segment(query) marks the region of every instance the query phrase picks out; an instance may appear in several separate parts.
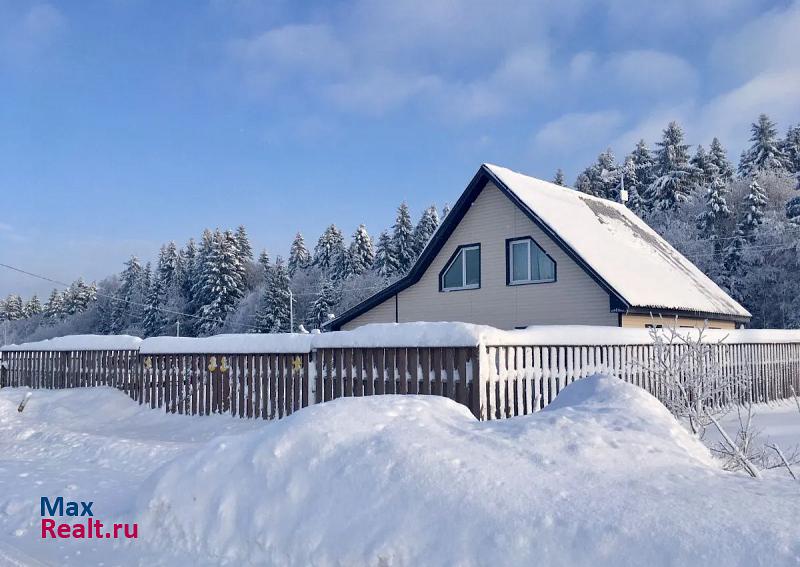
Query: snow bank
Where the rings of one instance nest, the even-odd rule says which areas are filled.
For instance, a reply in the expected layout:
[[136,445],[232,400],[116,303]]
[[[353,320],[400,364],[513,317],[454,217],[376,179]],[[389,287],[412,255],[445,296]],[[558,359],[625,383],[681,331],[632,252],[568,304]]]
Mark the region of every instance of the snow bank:
[[311,349],[313,334],[294,334],[284,333],[282,334],[225,334],[199,338],[177,337],[154,337],[143,340],[139,350],[143,354],[179,354],[202,353],[240,353],[244,354],[259,353],[308,353]]
[[143,340],[137,337],[126,335],[67,335],[69,336],[58,337],[41,341],[25,343],[18,345],[7,345],[1,348],[0,351],[67,351],[90,350],[136,350]]
[[130,516],[139,484],[163,464],[194,451],[219,435],[247,432],[268,426],[264,421],[232,419],[228,416],[175,416],[140,405],[118,390],[106,387],[57,390],[34,390],[23,412],[19,413],[16,408],[29,390],[24,388],[0,388],[0,541],[0,565],[51,565],[84,567],[106,565],[184,565],[182,558],[165,559],[171,549],[148,548],[147,543],[150,535],[140,531],[140,539],[122,550],[114,540],[61,540],[57,542],[43,542],[41,538],[40,497],[63,495],[65,499],[94,501],[94,512],[100,521],[138,521]]
[[800,491],[796,483],[769,479],[761,482],[722,472],[703,445],[689,435],[656,399],[640,389],[613,378],[592,377],[571,384],[548,409],[531,416],[492,422],[476,422],[466,408],[444,398],[405,396],[342,399],[303,410],[260,431],[213,440],[191,456],[173,461],[144,482],[136,510],[149,543],[229,564],[310,565],[559,565],[794,564],[800,552],[800,524],[796,504]]

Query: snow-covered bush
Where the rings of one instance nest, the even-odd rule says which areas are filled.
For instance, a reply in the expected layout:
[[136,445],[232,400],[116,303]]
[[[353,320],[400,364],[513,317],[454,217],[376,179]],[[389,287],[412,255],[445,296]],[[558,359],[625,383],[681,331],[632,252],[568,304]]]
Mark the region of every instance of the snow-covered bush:
[[661,400],[674,416],[687,420],[692,434],[701,435],[705,428],[713,423],[714,418],[727,413],[735,390],[745,382],[744,376],[731,372],[724,372],[719,359],[720,347],[726,337],[710,342],[706,339],[708,328],[706,324],[700,329],[680,329],[676,323],[664,325],[661,318],[662,324],[651,326],[650,335],[654,345],[652,362],[643,364],[662,387]]

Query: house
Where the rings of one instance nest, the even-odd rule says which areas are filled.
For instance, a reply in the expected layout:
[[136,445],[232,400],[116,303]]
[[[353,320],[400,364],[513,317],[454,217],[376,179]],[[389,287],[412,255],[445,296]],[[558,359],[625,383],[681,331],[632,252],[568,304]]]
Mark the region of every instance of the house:
[[491,164],[483,164],[445,219],[408,275],[327,323],[330,330],[348,330],[371,322],[456,321],[486,324],[505,330],[533,325],[563,324],[644,327],[657,323],[658,315],[678,321],[679,326],[700,326],[707,320],[710,327],[731,329],[745,325],[752,315],[624,205],[588,195]]

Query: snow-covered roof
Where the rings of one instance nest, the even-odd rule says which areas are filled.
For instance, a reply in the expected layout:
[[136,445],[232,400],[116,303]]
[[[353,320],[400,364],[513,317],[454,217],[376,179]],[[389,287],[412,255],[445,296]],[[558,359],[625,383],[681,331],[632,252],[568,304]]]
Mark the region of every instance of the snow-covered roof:
[[537,217],[550,228],[611,287],[632,307],[667,309],[750,318],[750,313],[727,294],[700,270],[624,205],[592,196],[548,182],[527,176],[497,165],[483,165]]
[[127,335],[69,335],[40,341],[25,343],[18,345],[8,345],[1,347],[0,351],[68,351],[91,350],[137,350],[143,339]]

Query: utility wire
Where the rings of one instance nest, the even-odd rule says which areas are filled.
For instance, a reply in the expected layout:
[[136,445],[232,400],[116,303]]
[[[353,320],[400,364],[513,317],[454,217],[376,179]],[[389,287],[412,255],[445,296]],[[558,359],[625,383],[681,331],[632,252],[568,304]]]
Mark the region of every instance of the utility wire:
[[[226,321],[188,313],[157,306],[152,306],[131,300],[127,300],[113,295],[95,291],[95,296],[106,298],[110,300],[144,308],[154,308],[161,312],[169,314],[182,316],[190,318],[224,324]],[[38,279],[68,288],[70,284],[45,276],[38,274],[10,265],[4,263],[0,263],[0,267],[4,268]],[[349,288],[350,291],[372,291],[386,287],[379,283],[378,285],[355,288]],[[227,321],[229,325],[241,327],[256,330],[261,330],[257,326],[241,323],[231,321]],[[294,296],[307,297],[314,297],[319,294],[310,293],[295,293]]]
[[[150,309],[154,308],[160,312],[187,317],[199,320],[209,321],[221,324],[226,323],[223,320],[192,314],[157,306],[153,306],[128,299],[120,298],[116,296],[97,291],[95,291],[95,296],[106,298],[115,302],[127,303],[129,305]],[[35,278],[69,288],[70,284],[16,267],[4,263],[0,263],[0,267],[4,268]],[[251,325],[229,321],[227,324],[258,330],[258,327]]]

